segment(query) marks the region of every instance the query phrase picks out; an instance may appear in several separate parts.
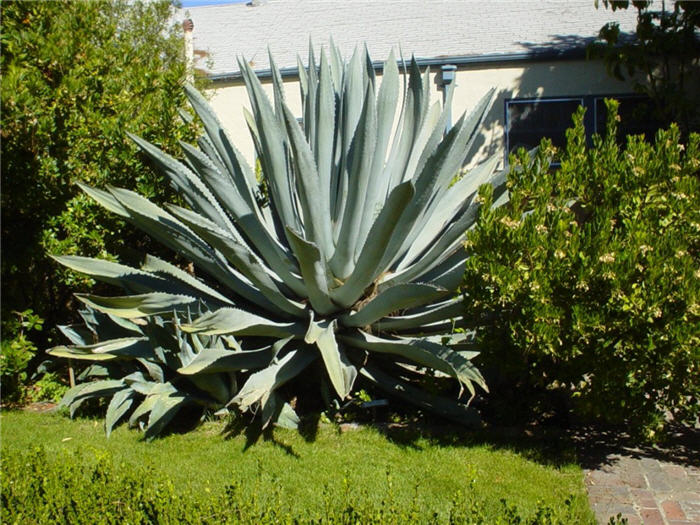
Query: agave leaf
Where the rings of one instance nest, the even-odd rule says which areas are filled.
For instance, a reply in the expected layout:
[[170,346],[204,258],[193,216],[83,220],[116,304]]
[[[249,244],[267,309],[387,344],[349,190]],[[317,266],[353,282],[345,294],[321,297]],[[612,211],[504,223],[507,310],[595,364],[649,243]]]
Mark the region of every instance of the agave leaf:
[[126,388],[115,393],[108,406],[105,419],[105,424],[107,439],[109,437],[115,424],[128,412],[133,402],[135,392],[132,389]]
[[137,226],[170,248],[185,255],[217,277],[221,274],[221,269],[217,264],[216,257],[212,250],[188,228],[171,215],[141,196],[131,191],[112,187],[108,187],[111,194],[129,213],[129,219]]
[[365,366],[359,370],[364,377],[389,394],[414,404],[457,423],[471,427],[478,427],[481,421],[476,410],[451,399],[430,394],[407,383],[397,379],[383,372],[378,368],[373,366]]
[[132,413],[129,418],[128,423],[129,427],[135,426],[140,418],[150,413],[158,400],[162,396],[166,396],[177,394],[177,389],[170,383],[160,383],[154,385],[144,399]]
[[377,134],[377,119],[374,94],[369,84],[365,95],[351,150],[348,151],[348,189],[346,206],[344,210],[335,253],[329,263],[336,277],[344,280],[351,272],[355,265],[355,252],[359,237],[365,198],[366,197]]
[[121,380],[113,380],[109,379],[79,384],[69,390],[64,396],[59,404],[59,407],[68,407],[77,402],[79,403],[86,399],[96,397],[107,397],[124,388],[126,384]]
[[412,230],[405,238],[399,252],[403,255],[396,270],[401,270],[407,266],[423,253],[428,246],[432,246],[434,240],[442,235],[451,225],[462,217],[469,205],[476,196],[476,191],[481,184],[486,183],[493,177],[493,169],[499,160],[496,156],[494,156],[470,172],[444,193],[439,185],[432,200],[424,210],[421,216],[415,223]]
[[162,389],[163,385],[152,381],[148,380],[141,371],[137,371],[123,378],[124,383],[137,393],[145,396],[149,395],[156,390]]
[[47,350],[47,353],[55,357],[72,358],[88,361],[105,361],[117,359],[117,356],[106,354],[97,354],[87,353],[79,350],[75,350],[75,348],[70,346],[57,346]]
[[360,244],[356,247],[359,249],[366,238],[370,228],[381,210],[381,206],[387,193],[388,177],[381,176],[384,170],[389,140],[393,129],[399,90],[399,75],[393,48],[385,64],[377,100],[377,137],[369,175],[359,236]]
[[239,227],[275,273],[298,294],[303,285],[292,273],[298,271],[295,263],[284,246],[279,243],[270,232],[261,218],[262,214],[258,216],[221,175],[214,166],[195,149],[190,146],[183,145],[186,154],[198,162],[197,169],[209,187],[217,194],[223,205],[235,219]]
[[317,133],[317,120],[315,119],[318,90],[318,73],[316,69],[316,61],[312,43],[310,38],[309,44],[308,65],[307,72],[308,80],[305,97],[303,104],[303,121],[305,138],[308,144],[315,144]]
[[[447,119],[449,112],[447,108],[451,108],[454,90],[448,90],[448,95],[443,105],[443,110],[441,111],[433,106],[429,112],[426,121],[425,130],[432,128],[432,132],[427,138],[424,145],[419,150],[421,155],[412,155],[410,162],[414,162],[407,169],[406,176],[414,177],[423,171],[426,163],[444,137]],[[435,185],[440,188],[442,183]]]
[[[201,135],[197,140],[197,144],[198,144],[201,150],[216,167],[217,170],[222,174],[227,172],[226,168],[223,163],[216,149],[209,138],[205,135]],[[192,159],[187,158],[188,162]]]
[[120,204],[118,200],[113,197],[109,192],[91,187],[85,184],[78,182],[77,184],[81,189],[84,192],[109,211],[118,215],[126,218],[130,216],[129,212]]
[[192,85],[186,85],[185,90],[189,100],[204,126],[210,141],[217,153],[219,158],[229,175],[231,180],[241,196],[248,202],[252,209],[255,205],[255,200],[250,189],[255,186],[255,178],[254,173],[241,154],[233,145],[228,134],[219,121],[214,112],[202,95]]
[[155,396],[156,400],[150,411],[148,423],[145,432],[144,436],[146,440],[150,441],[160,433],[168,422],[170,422],[180,409],[189,402],[188,396],[178,393],[171,393],[173,394]]
[[81,383],[93,378],[104,378],[117,375],[117,372],[110,367],[110,363],[105,364],[101,363],[92,363],[85,368],[76,378],[77,381]]
[[88,330],[92,331],[91,343],[101,340],[120,338],[126,336],[140,336],[144,334],[139,325],[131,321],[103,313],[89,307],[78,311]]
[[271,421],[277,426],[288,429],[297,429],[300,421],[299,417],[289,403],[286,402],[273,390],[262,404],[262,420],[263,424],[262,428],[266,428]]
[[407,237],[426,206],[431,201],[434,184],[441,171],[451,171],[454,176],[462,160],[458,146],[459,142],[466,134],[464,127],[464,117],[462,117],[449,132],[429,160],[422,174],[414,181],[415,187],[415,195],[402,214],[399,226],[394,231],[381,266],[388,267],[405,254],[401,249]]
[[153,356],[153,352],[148,343],[148,339],[143,337],[133,337],[105,341],[89,345],[75,345],[71,347],[60,346],[47,350],[48,354],[58,357],[68,357],[80,359],[97,361],[120,357],[133,358],[144,358]]
[[127,190],[114,188],[110,190],[131,213],[131,218],[139,227],[170,247],[191,258],[196,264],[201,266],[221,283],[243,298],[272,312],[278,312],[277,307],[255,288],[234,269],[229,266],[220,254],[216,252],[189,228],[183,224],[175,217],[136,194]]
[[251,406],[260,401],[263,397],[281,386],[301,373],[318,356],[309,347],[291,350],[262,370],[250,375],[236,396],[231,401],[228,405],[235,404],[242,411],[248,410]]
[[[208,155],[197,149],[191,145],[184,142],[179,142],[188,161],[199,176],[206,185],[221,201],[226,211],[230,212],[235,216],[240,214],[251,213],[257,208],[246,196],[247,190],[243,195],[237,186],[233,184],[230,178],[224,175],[225,171],[222,171],[215,161]],[[229,190],[226,195],[217,191],[220,184],[224,184]],[[213,180],[219,182],[218,184],[213,184]]]
[[406,254],[397,267],[398,272],[413,262],[439,237],[445,232],[449,225],[457,221],[465,209],[465,205],[471,202],[480,186],[492,178],[493,170],[499,160],[495,155],[469,172],[445,192],[444,196],[436,197],[424,214],[425,219],[417,223],[413,237],[410,244],[405,243],[402,249],[406,248]]
[[422,117],[421,123],[414,138],[413,146],[401,181],[412,180],[417,183],[417,176],[422,168],[428,157],[440,142],[443,137],[447,112],[442,110],[440,103],[436,101],[430,106]]
[[57,262],[73,270],[90,276],[98,280],[123,287],[129,291],[140,293],[156,291],[173,291],[173,285],[168,281],[143,271],[110,261],[78,256],[50,256]]
[[300,206],[304,223],[306,239],[316,244],[321,252],[325,257],[329,257],[333,249],[332,235],[329,218],[330,214],[330,201],[325,201],[320,186],[321,182],[312,151],[304,138],[300,127],[290,109],[284,103],[283,108],[284,121],[292,148]]
[[372,352],[389,353],[414,362],[421,365],[430,367],[450,375],[468,388],[471,393],[475,392],[471,382],[474,382],[486,390],[485,381],[474,365],[456,352],[444,346],[422,339],[415,338],[389,339],[381,338],[359,331],[355,334],[339,336],[340,340],[351,346],[361,348]]
[[281,74],[273,58],[271,51],[268,46],[268,56],[270,65],[273,89],[275,113],[281,121],[282,119],[282,106],[285,100],[284,86]]
[[332,37],[330,39],[329,54],[332,77],[336,92],[340,90],[343,83],[344,70],[343,61],[339,48],[335,44]]
[[179,369],[177,372],[183,375],[193,376],[197,374],[209,374],[221,372],[256,369],[267,366],[274,356],[272,346],[257,350],[243,351],[234,351],[212,348],[205,349],[196,355],[196,357],[186,366]]
[[287,298],[284,292],[287,290],[283,283],[273,281],[270,271],[257,256],[245,245],[240,243],[225,231],[209,220],[189,210],[171,205],[169,210],[215,248],[220,251],[229,262],[256,286],[259,291],[283,314],[287,314],[296,317],[305,317],[305,311],[302,305]]
[[219,408],[228,402],[234,394],[230,391],[228,382],[224,380],[223,374],[208,374],[204,376],[194,375],[189,377],[190,380],[197,388],[210,395],[216,402],[212,404],[212,408]]
[[359,118],[361,114],[364,90],[363,75],[360,57],[356,48],[349,63],[345,65],[342,86],[339,86],[339,94],[340,100],[337,142],[336,143],[338,168],[336,177],[331,178],[331,204],[332,220],[334,224],[334,240],[336,244],[342,222],[346,204],[349,180],[349,155]]
[[74,345],[83,345],[90,344],[90,342],[94,340],[94,334],[87,328],[76,325],[57,325],[57,327],[61,333],[69,339]]
[[[318,172],[319,200],[317,204],[321,209],[320,214],[325,223],[329,225],[328,232],[330,234],[331,200],[330,192],[333,169],[336,118],[335,97],[331,68],[326,57],[325,51],[321,50],[320,66],[315,118],[317,123],[317,132],[314,145],[314,157]],[[331,254],[334,247],[330,246],[324,252],[328,258]]]
[[352,327],[361,327],[371,325],[381,318],[399,310],[411,308],[432,302],[446,295],[449,291],[442,288],[426,284],[404,284],[389,288],[373,298],[369,302],[356,312],[342,315],[339,320],[343,326]]
[[207,335],[226,334],[260,336],[283,338],[290,336],[302,337],[306,331],[301,323],[279,323],[237,308],[222,308],[214,312],[207,312],[191,323],[181,325],[184,332],[199,333]]
[[288,237],[291,243],[292,248],[296,254],[300,264],[302,276],[306,285],[306,293],[315,311],[324,315],[332,313],[338,310],[337,306],[331,301],[328,286],[330,278],[327,272],[327,266],[322,254],[314,243],[309,242],[305,240],[296,232],[288,228]]
[[141,358],[135,359],[145,368],[151,378],[155,381],[160,383],[165,382],[165,376],[162,367],[158,364],[154,362],[149,359]]
[[301,57],[297,53],[297,69],[299,77],[300,91],[300,97],[303,103],[306,99],[306,95],[308,87],[308,77],[307,68],[304,67]]
[[[451,261],[447,259],[438,267],[433,268],[430,272],[426,272],[421,275],[421,279],[439,286],[443,287],[449,290],[456,291],[462,282],[466,258],[459,257],[459,262],[446,269],[441,265],[449,266]],[[428,273],[433,274],[429,278]]]
[[128,319],[137,318],[155,314],[171,312],[175,310],[185,311],[187,307],[196,303],[197,299],[191,296],[170,294],[154,292],[155,293],[115,297],[105,297],[88,294],[76,294],[76,298],[85,304],[99,311]]
[[357,369],[348,360],[343,349],[338,346],[335,335],[335,331],[337,324],[336,320],[330,322],[315,322],[312,317],[305,339],[305,343],[314,344],[318,347],[322,357],[331,382],[334,388],[341,399],[345,399],[352,389],[357,373]]
[[294,205],[294,198],[291,184],[287,174],[287,168],[286,139],[280,122],[275,115],[272,107],[258,79],[246,61],[239,59],[239,65],[241,72],[244,77],[259,134],[261,153],[259,157],[265,174],[269,182],[270,198],[281,217],[284,224],[291,225],[297,228],[301,227]]
[[349,278],[342,286],[331,290],[331,296],[334,302],[345,307],[350,307],[363,295],[365,290],[383,270],[381,262],[384,257],[389,242],[397,226],[405,206],[412,198],[414,194],[414,186],[410,181],[401,184],[394,189],[372,227],[358,259],[357,265]]
[[373,329],[377,331],[388,331],[414,330],[418,331],[420,326],[435,322],[454,318],[460,316],[464,311],[464,305],[460,297],[459,299],[437,304],[416,313],[408,313],[398,316],[385,317],[374,324]]
[[410,70],[408,77],[408,88],[405,92],[405,96],[401,111],[397,133],[395,134],[388,163],[386,167],[388,182],[387,192],[389,192],[403,181],[415,137],[421,127],[424,95],[422,90],[423,86],[419,69],[414,57],[412,58]]
[[162,174],[170,179],[173,185],[193,209],[195,209],[220,226],[226,228],[234,228],[214,196],[204,183],[193,173],[177,160],[150,143],[135,135],[128,133],[127,134],[153,162],[156,167]]
[[152,255],[147,254],[142,265],[142,270],[154,273],[165,278],[174,278],[183,283],[189,288],[214,299],[222,303],[232,305],[233,303],[227,298],[198,279],[177,267]]
[[429,249],[413,264],[402,270],[397,272],[389,279],[382,283],[383,288],[402,282],[410,282],[419,277],[445,260],[449,255],[460,247],[468,229],[472,226],[478,214],[480,203],[474,201],[475,193],[465,206],[465,210],[457,220],[449,226],[441,236],[433,242]]
[[157,396],[147,396],[136,408],[132,413],[129,418],[128,423],[129,427],[135,427],[139,419],[147,414],[151,411],[157,400]]

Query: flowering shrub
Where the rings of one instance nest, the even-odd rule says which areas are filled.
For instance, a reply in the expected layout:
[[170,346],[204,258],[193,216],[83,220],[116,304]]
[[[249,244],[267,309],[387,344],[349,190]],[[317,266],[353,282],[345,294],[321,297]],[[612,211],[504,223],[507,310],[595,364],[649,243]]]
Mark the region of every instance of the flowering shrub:
[[[498,393],[498,384],[560,392],[578,415],[615,423],[626,422],[652,440],[665,427],[669,419],[692,424],[698,416],[700,395],[700,137],[694,133],[685,144],[680,143],[677,126],[658,133],[654,146],[640,137],[629,137],[625,147],[616,144],[616,102],[609,101],[609,120],[605,137],[595,136],[591,147],[586,146],[582,108],[574,117],[574,127],[568,131],[560,169],[549,168],[554,148],[545,140],[533,157],[522,151],[512,159],[508,181],[510,205],[492,210],[486,205],[474,230],[469,234],[467,246],[472,255],[468,260],[465,273],[466,311],[491,319],[488,324],[476,329],[489,382]],[[480,197],[489,203],[491,188],[483,187]]]

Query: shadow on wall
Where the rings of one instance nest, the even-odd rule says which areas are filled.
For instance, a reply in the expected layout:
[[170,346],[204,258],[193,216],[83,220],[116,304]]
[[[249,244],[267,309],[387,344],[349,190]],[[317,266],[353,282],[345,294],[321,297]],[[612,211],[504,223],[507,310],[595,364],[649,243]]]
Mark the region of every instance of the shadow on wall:
[[[456,79],[459,86],[459,73],[466,73],[477,79],[480,74],[486,74],[502,80],[494,102],[484,121],[481,135],[477,139],[467,158],[473,161],[468,163],[469,168],[496,153],[502,156],[501,166],[507,161],[506,144],[506,101],[515,98],[574,97],[598,94],[631,93],[632,89],[630,84],[617,80],[607,74],[601,61],[597,60],[589,60],[585,58],[586,48],[595,38],[576,35],[553,35],[548,43],[519,42],[525,51],[533,55],[533,61],[504,63],[496,65],[477,65],[460,68]],[[540,115],[531,115],[534,120],[546,119],[544,108],[536,108]],[[508,70],[521,69],[521,75],[508,79]],[[620,38],[629,39],[634,38],[632,34],[626,33]]]

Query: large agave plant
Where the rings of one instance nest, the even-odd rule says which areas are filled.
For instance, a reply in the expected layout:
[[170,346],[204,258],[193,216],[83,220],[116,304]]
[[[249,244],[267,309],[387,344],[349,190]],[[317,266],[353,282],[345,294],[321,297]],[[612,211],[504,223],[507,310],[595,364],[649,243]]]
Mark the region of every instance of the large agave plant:
[[170,180],[189,207],[170,205],[163,209],[125,188],[81,188],[96,200],[195,264],[200,278],[149,255],[140,269],[83,257],[56,257],[60,263],[98,279],[121,286],[127,294],[116,297],[78,295],[91,314],[120,329],[102,338],[95,328],[88,337],[72,337],[73,345],[50,349],[53,355],[120,365],[96,370],[111,379],[79,384],[63,401],[71,407],[91,396],[112,396],[107,416],[109,429],[134,406],[131,423],[147,419],[146,432],[153,436],[185,403],[260,411],[264,426],[272,422],[294,427],[299,420],[279,388],[315,365],[323,368],[322,384],[342,400],[351,393],[358,374],[381,389],[458,421],[473,421],[472,409],[455,399],[427,394],[410,383],[425,372],[450,377],[473,395],[476,385],[486,389],[483,378],[470,360],[477,354],[454,334],[465,323],[462,301],[455,297],[467,255],[463,247],[464,234],[475,221],[479,204],[476,191],[482,183],[493,182],[498,203],[505,199],[504,174],[494,172],[496,159],[483,163],[462,177],[457,177],[493,97],[491,92],[444,134],[447,113],[429,99],[429,77],[412,60],[403,85],[395,57],[389,56],[379,83],[368,54],[358,52],[345,64],[334,46],[317,61],[311,49],[308,68],[299,67],[303,114],[301,120],[287,106],[280,74],[272,61],[274,97],[271,102],[247,62],[239,61],[253,111],[245,113],[260,161],[268,199],[260,199],[255,173],[236,149],[203,97],[189,86],[186,93],[206,132],[196,148],[183,142],[184,164],[138,137],[130,136]]

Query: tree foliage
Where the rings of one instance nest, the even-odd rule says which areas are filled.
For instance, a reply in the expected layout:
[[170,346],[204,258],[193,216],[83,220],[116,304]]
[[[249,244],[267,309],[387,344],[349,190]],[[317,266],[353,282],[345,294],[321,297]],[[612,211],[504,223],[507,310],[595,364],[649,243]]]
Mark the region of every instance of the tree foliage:
[[[651,438],[665,425],[668,412],[678,422],[695,423],[700,406],[700,177],[700,136],[691,133],[687,145],[680,144],[678,127],[658,132],[654,146],[639,136],[631,137],[623,148],[615,140],[615,103],[609,101],[610,118],[606,138],[594,137],[592,148],[586,148],[582,110],[576,115],[558,171],[549,169],[553,148],[546,140],[532,159],[523,151],[513,160],[508,180],[511,205],[493,211],[485,206],[475,229],[469,234],[469,257],[465,277],[466,311],[493,318],[492,322],[477,331],[479,341],[484,348],[485,373],[494,394],[515,391],[518,398],[534,401],[522,393],[539,389],[562,393],[579,415],[615,423],[626,421]],[[481,195],[489,203],[488,190]]]
[[65,305],[76,285],[85,290],[92,282],[62,270],[48,258],[47,254],[88,253],[108,258],[116,254],[131,260],[140,257],[146,238],[103,212],[80,192],[74,184],[78,180],[97,185],[111,184],[129,187],[160,201],[172,194],[163,178],[153,174],[139,156],[137,147],[126,138],[124,131],[139,133],[167,150],[173,150],[178,139],[191,137],[192,131],[176,114],[185,97],[182,88],[186,73],[183,38],[171,19],[172,4],[168,1],[146,2],[121,0],[95,1],[4,1],[1,5],[2,24],[2,247],[3,313],[32,307],[37,314],[46,318],[51,326],[67,317]]
[[[695,1],[677,1],[672,3],[672,9],[666,10],[663,4],[661,10],[655,9],[654,3],[648,0],[638,0],[631,3],[637,11],[637,23],[634,35],[629,36],[620,32],[619,24],[615,22],[606,24],[599,32],[599,39],[591,45],[590,51],[594,56],[603,57],[610,74],[621,80],[630,78],[634,83],[635,90],[650,97],[653,116],[666,127],[673,122],[678,123],[684,136],[689,132],[700,130],[700,113],[698,109],[700,80],[700,4]],[[613,10],[629,8],[630,1],[603,0],[603,5]]]

